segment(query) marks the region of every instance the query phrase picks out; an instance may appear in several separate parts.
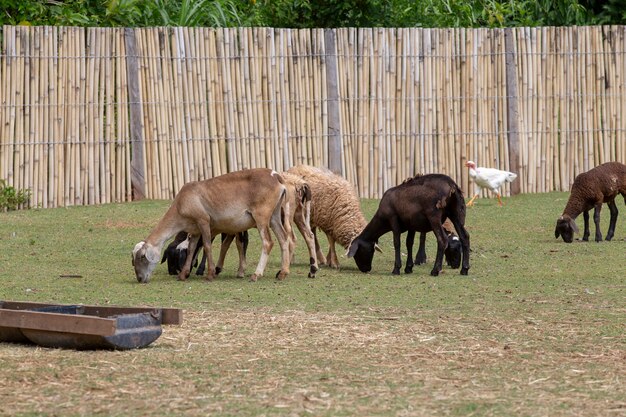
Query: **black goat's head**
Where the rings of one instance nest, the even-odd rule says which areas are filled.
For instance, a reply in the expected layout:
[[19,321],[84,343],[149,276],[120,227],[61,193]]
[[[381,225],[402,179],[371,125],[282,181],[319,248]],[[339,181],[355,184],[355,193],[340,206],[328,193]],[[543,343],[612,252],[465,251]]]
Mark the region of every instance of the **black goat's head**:
[[353,257],[358,267],[361,272],[369,272],[372,266],[372,262],[376,246],[376,242],[371,242],[361,239],[357,237],[351,243],[347,255],[348,258]]
[[462,257],[462,244],[460,240],[456,235],[452,234],[448,234],[448,245],[445,251],[445,256],[447,264],[452,268],[455,269],[459,268],[461,263]]

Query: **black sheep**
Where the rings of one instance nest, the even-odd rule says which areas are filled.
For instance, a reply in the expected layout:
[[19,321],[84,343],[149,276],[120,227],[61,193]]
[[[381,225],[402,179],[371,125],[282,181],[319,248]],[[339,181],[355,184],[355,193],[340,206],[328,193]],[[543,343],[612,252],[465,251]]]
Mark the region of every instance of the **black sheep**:
[[[408,231],[425,233],[432,230],[437,239],[438,248],[434,266],[430,274],[436,276],[441,272],[444,253],[448,245],[448,239],[442,224],[446,218],[450,219],[458,234],[462,247],[463,258],[460,274],[468,275],[470,243],[469,235],[464,227],[466,208],[461,189],[451,178],[442,174],[430,174],[428,175],[419,175],[401,184],[386,191],[381,200],[377,212],[361,233],[354,239],[349,248],[348,257],[353,257],[359,269],[363,272],[370,272],[376,244],[380,236],[392,230],[395,253],[395,261],[392,273],[399,274],[402,264],[400,248],[401,233]],[[410,255],[406,263],[413,262]]]
[[[167,262],[169,275],[177,275],[183,268],[188,252],[187,250],[188,246],[187,233],[183,231],[178,233],[173,241],[167,247],[163,254],[161,263]],[[249,236],[247,231],[237,234],[237,244],[240,255],[240,270],[238,274],[243,274],[243,269],[245,266],[245,258],[247,250]],[[216,274],[220,273],[223,267],[224,257],[225,253],[235,237],[234,235],[221,234],[222,248],[220,251],[220,257],[216,266]],[[197,255],[202,245],[201,237],[194,254],[194,258],[192,262],[193,267],[197,266],[196,275],[203,275],[206,267],[206,254],[203,254],[202,258],[198,267]]]

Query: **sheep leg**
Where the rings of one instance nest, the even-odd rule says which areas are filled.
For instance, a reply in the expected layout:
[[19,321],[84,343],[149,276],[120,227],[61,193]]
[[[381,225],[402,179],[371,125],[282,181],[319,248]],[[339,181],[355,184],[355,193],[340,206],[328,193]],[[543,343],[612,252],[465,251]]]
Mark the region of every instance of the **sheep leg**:
[[589,222],[589,214],[588,210],[583,212],[584,226],[584,232],[582,238],[583,241],[588,241],[590,233]]
[[420,241],[418,251],[415,258],[414,264],[417,265],[421,265],[425,263],[426,263],[427,258],[425,250],[426,232],[421,232],[420,235]]
[[273,246],[273,242],[271,236],[268,226],[257,225],[258,230],[261,238],[262,244],[262,250],[261,255],[254,274],[250,277],[250,281],[256,282],[258,278],[262,276],[268,260],[269,254]]
[[408,230],[406,239],[407,259],[405,269],[405,273],[412,273],[414,264],[413,262],[412,251],[415,235],[415,231],[409,231]]
[[392,271],[392,275],[400,275],[400,269],[402,265],[401,252],[401,234],[399,229],[396,224],[392,224],[393,234],[394,253],[395,253],[394,267]]
[[[280,221],[280,217],[272,216],[270,226],[277,238],[281,251],[281,269],[277,272],[276,277],[277,279],[282,280],[289,274],[290,270],[290,240],[289,236],[293,233],[290,221],[288,220],[284,222]],[[289,219],[290,215],[286,218]]]
[[245,231],[238,234],[235,241],[239,256],[239,265],[237,273],[237,278],[243,278],[245,275],[245,270],[247,262],[246,259],[248,242],[249,236],[248,238],[248,233],[249,232]]
[[462,248],[462,265],[460,273],[462,275],[468,275],[468,271],[470,267],[469,261],[470,251],[470,239],[469,234],[462,223],[456,218],[450,218],[450,220],[453,224],[459,238],[461,242]]
[[236,235],[230,235],[222,233],[221,236],[221,244],[219,257],[215,269],[215,275],[219,275],[219,273],[223,270],[226,254]]
[[212,281],[215,277],[215,265],[213,259],[211,250],[213,238],[210,226],[210,219],[198,221],[198,226],[200,230],[202,235],[203,245],[203,250],[206,257],[207,268],[205,280]]
[[184,264],[177,277],[177,280],[185,281],[189,275],[191,270],[191,266],[194,258],[195,251],[199,241],[200,237],[199,235],[189,235],[189,242],[187,250],[187,256]]
[[327,261],[329,266],[333,268],[338,269],[339,267],[339,263],[336,252],[335,247],[335,240],[328,234],[326,234],[329,242],[329,251],[327,257]]
[[321,247],[318,240],[315,227],[311,228],[314,238],[315,247],[316,253],[316,257],[319,265],[326,265],[327,263],[326,258],[323,253],[321,249]]
[[316,253],[315,238],[313,234],[309,225],[303,215],[304,214],[302,210],[296,210],[296,214],[294,217],[294,221],[305,241],[307,246],[310,258],[310,270],[308,276],[310,278],[314,278],[316,273],[319,268],[317,262]]
[[600,215],[602,204],[602,202],[601,202],[594,207],[594,221],[596,229],[595,237],[595,241],[597,242],[601,242],[602,240],[602,236],[600,228]]
[[204,274],[206,267],[207,258],[206,260],[206,255],[203,251],[203,254],[197,269],[196,271],[196,275],[201,276]]
[[618,213],[619,213],[615,202],[614,199],[607,203],[610,211],[610,222],[608,231],[605,240],[610,242],[613,237],[616,225],[616,222],[618,217]]
[[448,243],[447,240],[447,236],[443,227],[440,220],[431,221],[431,226],[435,235],[437,239],[437,253],[433,269],[432,268],[431,275],[434,276],[438,276],[442,269],[443,259],[444,253]]

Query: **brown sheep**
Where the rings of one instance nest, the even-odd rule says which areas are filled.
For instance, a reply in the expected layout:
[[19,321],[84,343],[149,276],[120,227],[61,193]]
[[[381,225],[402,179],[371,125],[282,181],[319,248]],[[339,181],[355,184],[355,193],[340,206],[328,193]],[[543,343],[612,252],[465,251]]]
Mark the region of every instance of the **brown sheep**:
[[603,203],[607,203],[610,211],[610,222],[608,231],[605,239],[609,241],[613,238],[618,214],[618,210],[614,199],[619,193],[623,196],[626,204],[626,165],[618,162],[607,162],[575,177],[570,196],[562,215],[558,218],[555,230],[555,238],[561,236],[566,243],[572,243],[574,233],[579,232],[574,220],[583,212],[584,226],[583,241],[588,241],[590,233],[589,228],[589,210],[594,207],[595,239],[596,243],[602,241],[602,235],[600,229],[600,213]]
[[286,201],[287,191],[282,178],[277,172],[262,168],[237,171],[202,181],[195,181],[185,184],[178,193],[169,209],[146,239],[138,243],[133,250],[133,264],[137,280],[142,283],[147,283],[160,258],[161,250],[165,242],[177,233],[184,230],[191,235],[186,263],[178,276],[178,280],[184,280],[189,276],[194,251],[201,236],[203,241],[203,248],[208,260],[207,280],[212,280],[216,273],[211,253],[211,243],[215,235],[222,233],[233,235],[255,227],[259,230],[262,242],[262,252],[256,271],[251,277],[252,282],[263,274],[273,244],[270,232],[270,227],[278,239],[282,254],[282,264],[276,278],[283,279],[289,272],[289,241],[290,225],[287,231],[280,220],[284,209],[289,213],[289,205]]

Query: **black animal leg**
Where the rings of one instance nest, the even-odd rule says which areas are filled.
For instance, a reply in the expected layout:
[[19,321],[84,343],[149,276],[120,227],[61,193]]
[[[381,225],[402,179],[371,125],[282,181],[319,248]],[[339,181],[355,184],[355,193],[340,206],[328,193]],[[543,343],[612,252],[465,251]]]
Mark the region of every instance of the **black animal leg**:
[[584,231],[582,239],[584,241],[588,241],[590,233],[589,224],[589,214],[588,210],[583,212],[584,226]]
[[412,273],[414,263],[413,262],[412,253],[413,243],[414,245],[415,232],[413,231],[408,231],[406,239],[407,259],[405,269],[405,273]]
[[603,203],[600,203],[595,205],[594,212],[594,221],[596,229],[595,240],[597,242],[601,242],[602,240],[602,236],[600,228],[600,215],[602,204]]
[[610,222],[608,231],[606,237],[606,241],[610,241],[613,238],[616,225],[616,223],[618,216],[618,210],[614,200],[612,200],[608,202],[608,206],[610,211]]
[[425,232],[421,232],[420,235],[420,241],[418,251],[415,258],[414,264],[417,265],[421,265],[425,263],[427,259],[425,249],[425,242],[427,233]]

